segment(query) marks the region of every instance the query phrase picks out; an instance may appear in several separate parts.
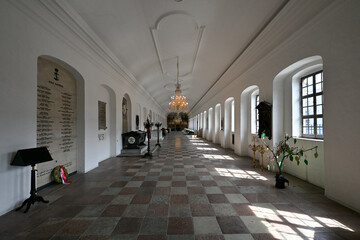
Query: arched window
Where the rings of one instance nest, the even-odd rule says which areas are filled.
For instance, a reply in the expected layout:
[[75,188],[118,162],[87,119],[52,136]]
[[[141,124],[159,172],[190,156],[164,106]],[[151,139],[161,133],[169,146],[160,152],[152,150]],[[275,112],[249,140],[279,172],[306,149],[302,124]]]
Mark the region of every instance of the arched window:
[[235,101],[233,100],[231,104],[231,132],[235,132]]
[[[323,132],[322,103],[322,88],[323,82],[322,73],[323,65],[321,56],[313,56],[299,61],[291,65],[282,71],[275,77],[273,86],[274,90],[273,97],[273,134],[274,142],[279,142],[283,137],[285,133],[297,137],[315,138],[315,135],[310,133],[315,132],[315,118],[319,118],[319,131]],[[318,111],[320,115],[314,115],[315,107],[319,105]],[[317,94],[321,95],[318,99],[319,104],[315,104]],[[319,80],[314,79],[317,75]],[[319,88],[317,93],[316,87]]]
[[256,134],[256,96],[259,95],[259,87],[255,85],[252,85],[243,90],[240,97],[240,149],[240,153],[243,157],[248,155],[251,156],[251,151],[248,146],[252,142],[253,134]]
[[251,132],[252,134],[256,134],[258,133],[259,123],[259,116],[257,108],[256,108],[259,103],[259,90],[257,87],[251,94],[251,100],[250,104],[251,110]]
[[323,138],[323,90],[323,72],[319,71],[306,76],[301,78],[301,110],[302,128],[301,126],[302,133],[302,137],[317,138]]

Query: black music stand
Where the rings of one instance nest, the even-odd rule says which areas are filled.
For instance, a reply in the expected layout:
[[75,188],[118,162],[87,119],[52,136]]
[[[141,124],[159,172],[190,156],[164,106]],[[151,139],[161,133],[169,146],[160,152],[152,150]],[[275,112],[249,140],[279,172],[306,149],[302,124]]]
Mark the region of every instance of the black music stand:
[[159,142],[159,129],[162,124],[162,123],[159,122],[154,125],[157,127],[157,142],[155,146],[157,146],[161,147],[161,146]]
[[32,166],[31,175],[31,186],[30,197],[24,201],[20,207],[16,208],[16,211],[20,210],[26,203],[27,205],[26,210],[23,212],[25,213],[28,211],[31,205],[38,201],[46,203],[50,202],[45,200],[41,197],[36,194],[37,191],[35,185],[35,171],[37,171],[35,168],[35,164],[49,161],[53,160],[47,148],[45,147],[37,147],[39,148],[35,148],[18,150],[12,162],[11,161],[11,165],[20,166],[27,166],[31,165]]

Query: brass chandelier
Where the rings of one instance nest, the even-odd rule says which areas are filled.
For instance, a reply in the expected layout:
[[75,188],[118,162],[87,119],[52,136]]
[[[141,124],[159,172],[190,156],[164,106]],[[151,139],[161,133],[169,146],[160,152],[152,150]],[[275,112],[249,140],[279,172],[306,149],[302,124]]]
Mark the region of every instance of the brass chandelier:
[[169,103],[169,110],[173,112],[183,112],[188,111],[188,103],[185,96],[181,96],[181,92],[180,88],[181,86],[179,83],[179,65],[178,56],[177,59],[177,81],[176,85],[175,96],[173,96],[172,95],[171,100]]

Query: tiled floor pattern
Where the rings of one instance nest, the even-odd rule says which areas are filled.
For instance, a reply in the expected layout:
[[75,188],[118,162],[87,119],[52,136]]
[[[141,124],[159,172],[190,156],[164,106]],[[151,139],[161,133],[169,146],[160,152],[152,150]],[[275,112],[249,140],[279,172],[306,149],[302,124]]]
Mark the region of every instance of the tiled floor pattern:
[[323,194],[323,190],[290,176],[290,186],[281,190],[274,188],[274,173],[260,171],[251,167],[251,159],[242,158],[207,141],[183,135],[179,132],[174,132],[165,137],[160,149],[155,152],[152,160],[143,158],[112,158],[101,163],[99,167],[85,174],[78,174],[70,178],[74,183],[67,185],[52,185],[38,193],[50,201],[49,204],[38,203],[31,207],[29,213],[11,212],[0,217],[0,239],[38,239],[69,240],[76,239],[169,240],[219,240],[314,239],[330,240],[345,239],[360,239],[360,215],[327,199]]

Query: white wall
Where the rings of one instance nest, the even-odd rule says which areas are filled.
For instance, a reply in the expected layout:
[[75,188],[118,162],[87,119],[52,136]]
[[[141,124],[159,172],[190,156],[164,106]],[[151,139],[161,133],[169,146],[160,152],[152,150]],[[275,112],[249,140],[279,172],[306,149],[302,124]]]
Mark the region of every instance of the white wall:
[[[229,74],[224,74],[223,78],[207,93],[192,111],[194,115],[219,103],[223,103],[229,96],[235,96],[235,101],[241,104],[240,93],[249,86],[256,85],[260,88],[262,101],[273,102],[273,81],[276,75],[286,68],[302,59],[313,56],[321,56],[323,60],[324,80],[324,118],[325,130],[324,143],[314,143],[323,147],[323,151],[324,165],[323,174],[315,170],[323,167],[310,159],[307,169],[303,166],[295,167],[287,166],[288,171],[315,184],[325,186],[325,194],[330,198],[360,212],[360,187],[354,183],[360,182],[360,165],[355,154],[359,144],[358,137],[360,133],[360,112],[358,107],[360,84],[358,78],[360,71],[358,64],[360,60],[359,44],[360,40],[360,29],[358,25],[360,21],[360,1],[335,1],[322,10],[318,8],[318,13],[303,26],[297,26],[292,33],[285,38],[277,45],[271,46],[269,41],[267,48],[255,41],[249,49],[243,55],[252,57],[254,61],[250,66],[250,59],[239,57],[238,62],[245,61],[249,63],[248,67],[241,72],[237,70],[241,65],[229,69]],[[241,154],[241,142],[236,142],[235,152]],[[240,108],[236,107],[236,122],[240,122]],[[271,30],[265,30],[260,39],[271,35]],[[257,49],[264,49],[268,52],[257,53]],[[235,132],[240,133],[240,127],[237,123]],[[297,144],[307,146],[307,142],[301,141]],[[280,121],[288,122],[289,115]],[[276,28],[270,25],[269,29],[275,30]],[[275,137],[279,132],[274,132]],[[296,0],[290,4],[296,4]],[[288,124],[284,128],[289,129]]]
[[[94,52],[89,45],[90,39],[86,44],[83,39],[87,37],[83,32],[70,30],[69,26],[65,26],[66,15],[61,21],[51,13],[47,9],[40,1],[27,1],[2,1],[0,5],[0,30],[1,34],[0,43],[0,80],[1,84],[0,93],[1,130],[0,145],[0,191],[5,194],[0,195],[0,215],[13,209],[29,196],[30,188],[30,167],[24,167],[10,166],[10,162],[16,151],[20,149],[36,147],[37,57],[43,55],[51,56],[63,61],[77,70],[84,80],[84,110],[83,126],[85,138],[79,144],[84,146],[85,150],[79,171],[86,172],[98,166],[99,162],[110,156],[121,153],[121,108],[117,108],[114,118],[116,122],[116,129],[109,128],[109,135],[116,139],[116,146],[108,141],[104,141],[99,144],[98,135],[98,100],[103,99],[109,102],[109,95],[101,89],[100,85],[106,85],[115,92],[116,106],[121,106],[122,96],[128,92],[131,99],[136,99],[142,105],[154,109],[158,112],[164,112],[143,89],[134,83],[130,83],[131,76],[127,76],[124,72],[119,75],[119,69],[105,61],[106,52]],[[135,126],[135,116],[134,114],[132,125]]]

